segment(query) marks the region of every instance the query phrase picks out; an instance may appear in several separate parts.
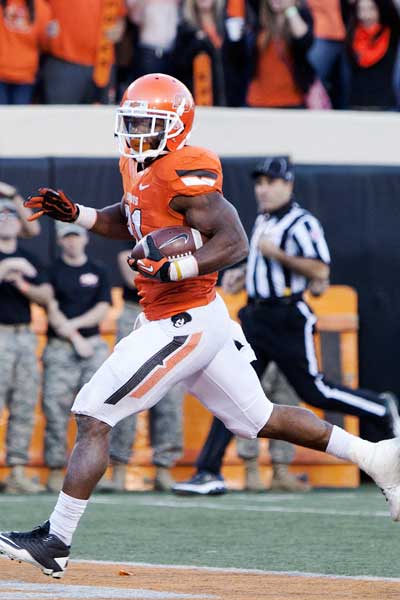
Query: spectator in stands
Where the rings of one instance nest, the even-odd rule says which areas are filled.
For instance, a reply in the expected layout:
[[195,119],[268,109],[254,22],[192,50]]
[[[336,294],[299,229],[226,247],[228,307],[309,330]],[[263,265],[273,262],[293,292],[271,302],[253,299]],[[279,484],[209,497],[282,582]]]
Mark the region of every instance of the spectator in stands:
[[4,183],[0,183],[0,354],[1,358],[0,379],[0,414],[6,406],[9,414],[6,443],[7,450],[6,463],[12,470],[5,484],[5,491],[9,493],[36,493],[44,490],[43,486],[31,480],[26,476],[25,469],[29,459],[28,454],[34,423],[34,413],[39,391],[39,373],[36,355],[37,338],[30,328],[30,302],[45,304],[50,300],[50,291],[44,283],[42,270],[35,256],[19,247],[18,236],[25,230],[26,235],[38,234],[39,228],[36,222],[33,228],[26,220],[31,212],[25,208],[21,209],[19,205],[20,198],[15,189]]
[[253,57],[257,19],[257,11],[252,7],[250,2],[243,0],[227,0],[226,7],[225,34],[223,48],[222,46],[225,83],[225,93],[227,106],[238,107],[246,105],[247,91],[253,71],[251,61]]
[[350,107],[356,109],[378,109],[393,110],[397,108],[398,83],[396,79],[396,63],[398,55],[400,32],[400,17],[392,0],[357,0],[353,2],[341,2],[347,30],[346,38],[351,61],[351,76]]
[[110,100],[109,94],[114,60],[114,44],[120,40],[123,34],[125,23],[123,16],[125,13],[124,0],[84,0],[48,0],[59,33],[51,41],[49,53],[43,68],[43,79],[45,102],[51,104],[88,104],[96,102],[107,104]]
[[115,46],[115,56],[116,86],[116,103],[120,103],[124,93],[129,84],[131,83],[134,71],[134,61],[137,44],[138,27],[128,18],[126,20],[124,33],[121,39]]
[[247,15],[245,3],[230,0],[226,3],[222,0],[184,0],[182,8],[182,19],[178,28],[174,52],[174,75],[186,84],[193,94],[197,105],[222,105],[239,106],[244,105],[250,72],[249,68],[251,52],[246,22]]
[[[149,410],[150,428],[150,440],[153,451],[153,463],[156,468],[154,487],[156,491],[169,491],[174,483],[170,470],[182,453],[182,402],[183,390],[182,386],[176,386],[157,404]],[[124,491],[128,463],[130,458],[135,437],[137,415],[132,415],[119,422],[111,431],[110,457],[112,465],[112,480],[102,479],[97,491],[108,492]],[[133,329],[138,317],[142,312],[139,303],[139,297],[134,284],[136,273],[132,272],[126,260],[130,253],[123,250],[118,256],[118,264],[123,280],[123,291],[124,307],[118,322],[117,341],[121,340],[129,335]]]
[[308,102],[308,95],[315,81],[315,73],[307,58],[307,54],[313,41],[313,27],[311,14],[305,4],[296,0],[261,0],[259,12],[259,28],[256,46],[256,54],[253,60],[255,70],[254,75],[250,84],[247,99],[248,105],[254,107],[266,107],[297,108],[306,107]]
[[314,20],[314,40],[308,56],[318,76],[328,91],[330,95],[334,108],[345,109],[348,104],[349,80],[350,76],[348,58],[345,43],[345,30],[340,7],[340,0],[307,0]]
[[224,18],[224,0],[184,0],[182,10],[183,18],[178,27],[174,56],[175,75],[188,86],[192,92],[197,105],[226,105],[224,71],[222,53]]
[[89,380],[108,356],[108,347],[99,334],[99,324],[104,319],[111,301],[109,284],[105,269],[102,265],[89,259],[86,253],[88,238],[87,231],[76,224],[57,222],[57,238],[62,254],[49,268],[47,278],[53,290],[54,298],[48,309],[49,324],[47,344],[43,354],[44,379],[43,394],[43,411],[47,420],[45,432],[45,463],[50,469],[47,487],[50,492],[57,492],[61,489],[66,455],[67,431],[72,403],[78,389]]
[[137,27],[137,44],[134,57],[134,76],[138,77],[149,73],[158,72],[171,74],[171,54],[176,34],[179,15],[180,0],[126,0],[129,18]]
[[0,0],[0,105],[7,104],[29,104],[32,98],[33,90],[38,70],[40,53],[46,48],[51,30],[51,15],[50,10],[45,0]]

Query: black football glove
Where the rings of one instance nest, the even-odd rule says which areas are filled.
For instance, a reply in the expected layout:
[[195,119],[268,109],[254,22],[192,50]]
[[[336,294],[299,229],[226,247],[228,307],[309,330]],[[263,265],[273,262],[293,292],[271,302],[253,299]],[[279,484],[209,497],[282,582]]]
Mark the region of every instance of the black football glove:
[[75,222],[79,215],[79,207],[71,200],[70,200],[62,190],[54,190],[50,188],[39,188],[38,194],[29,196],[27,200],[23,204],[29,209],[40,209],[27,219],[31,221],[38,219],[44,214],[56,220],[67,222]]

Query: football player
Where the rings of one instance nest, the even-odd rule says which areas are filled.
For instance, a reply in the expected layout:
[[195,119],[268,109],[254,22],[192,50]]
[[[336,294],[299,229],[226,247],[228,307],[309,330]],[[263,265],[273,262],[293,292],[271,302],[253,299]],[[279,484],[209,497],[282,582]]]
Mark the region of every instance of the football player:
[[[151,74],[138,79],[129,86],[117,111],[115,128],[121,154],[120,167],[124,188],[122,203],[98,210],[75,203],[62,192],[43,188],[27,201],[27,206],[38,210],[36,216],[47,215],[52,218],[77,223],[104,237],[140,239],[147,234],[147,257],[142,260],[130,259],[131,267],[139,272],[135,282],[141,296],[144,311],[138,327],[118,344],[111,355],[78,394],[72,409],[76,416],[78,432],[62,490],[49,520],[29,533],[8,532],[0,534],[0,551],[12,558],[29,562],[39,567],[45,574],[60,578],[66,569],[72,537],[93,490],[108,465],[109,434],[112,427],[126,416],[152,407],[175,384],[181,381],[234,433],[246,438],[265,437],[284,440],[352,461],[365,470],[383,491],[388,501],[392,518],[400,521],[400,440],[394,439],[372,444],[320,419],[310,411],[299,407],[273,405],[266,397],[250,361],[255,358],[238,325],[233,326],[223,302],[216,293],[217,271],[245,259],[249,244],[236,210],[222,195],[222,174],[220,161],[213,152],[188,145],[194,117],[194,104],[191,94],[181,82],[164,74]],[[163,257],[150,234],[160,227],[186,225],[200,231],[209,240],[192,255],[173,260]]]

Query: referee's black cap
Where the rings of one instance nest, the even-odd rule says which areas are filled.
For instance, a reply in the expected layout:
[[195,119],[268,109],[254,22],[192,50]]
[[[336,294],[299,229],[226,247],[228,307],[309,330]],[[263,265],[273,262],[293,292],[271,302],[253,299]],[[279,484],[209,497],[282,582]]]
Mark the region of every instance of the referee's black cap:
[[260,161],[252,172],[252,178],[254,179],[263,175],[272,178],[280,178],[288,182],[293,181],[294,179],[294,168],[289,156],[269,156]]

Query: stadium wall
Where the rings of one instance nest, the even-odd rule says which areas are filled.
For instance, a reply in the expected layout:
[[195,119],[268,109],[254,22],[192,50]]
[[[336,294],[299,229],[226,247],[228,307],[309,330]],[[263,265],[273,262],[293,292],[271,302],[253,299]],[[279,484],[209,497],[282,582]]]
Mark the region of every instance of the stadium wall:
[[[258,158],[269,153],[291,153],[297,164],[296,195],[299,201],[314,212],[324,226],[332,255],[332,283],[352,285],[359,294],[360,329],[360,380],[362,385],[379,391],[389,388],[400,391],[397,348],[400,326],[400,290],[398,271],[400,260],[400,210],[398,206],[400,191],[399,117],[395,115],[356,113],[309,113],[284,111],[203,109],[199,111],[197,126],[192,142],[210,147],[223,157],[224,192],[237,208],[249,234],[255,215],[255,205],[249,173]],[[113,109],[108,107],[38,107],[10,108],[0,110],[0,179],[16,185],[25,196],[40,185],[61,187],[79,202],[98,207],[119,201],[122,191],[118,168],[118,159],[111,133],[113,126]],[[119,283],[116,271],[115,254],[124,245],[92,237],[90,254],[107,262],[114,285]],[[45,264],[57,254],[52,223],[44,220],[41,238],[23,242],[40,255]]]

